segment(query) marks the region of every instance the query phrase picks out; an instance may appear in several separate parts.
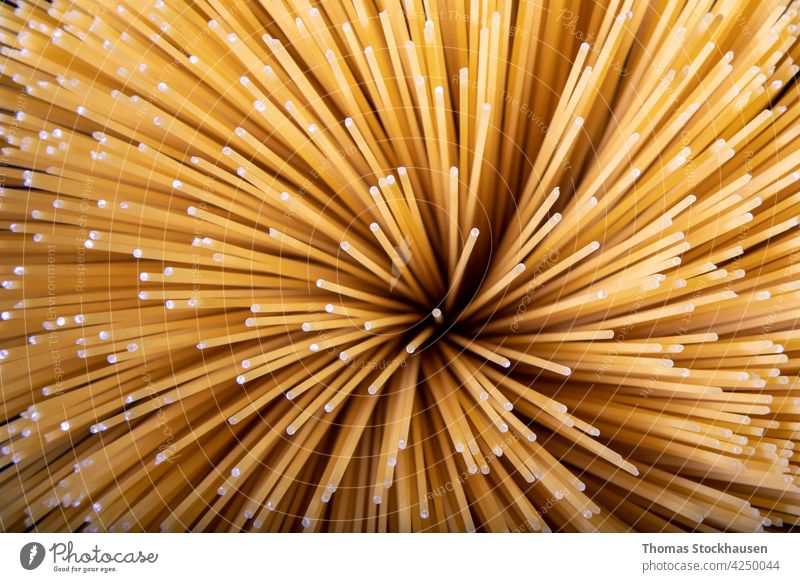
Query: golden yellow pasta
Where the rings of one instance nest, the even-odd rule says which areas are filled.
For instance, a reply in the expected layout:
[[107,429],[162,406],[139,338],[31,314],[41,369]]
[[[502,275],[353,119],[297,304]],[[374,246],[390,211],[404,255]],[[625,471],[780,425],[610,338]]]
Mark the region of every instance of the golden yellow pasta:
[[800,439],[800,231],[800,104],[796,85],[800,4],[763,0],[682,1],[306,0],[17,0],[0,4],[0,132],[3,136],[0,197],[0,531],[489,531],[750,531],[790,529],[800,520],[797,444]]

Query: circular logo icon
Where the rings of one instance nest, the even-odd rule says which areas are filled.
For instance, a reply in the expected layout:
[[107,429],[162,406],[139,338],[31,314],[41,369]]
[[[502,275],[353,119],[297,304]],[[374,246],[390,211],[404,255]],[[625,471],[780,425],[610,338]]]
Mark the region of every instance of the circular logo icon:
[[20,562],[23,568],[27,570],[33,570],[41,565],[45,557],[45,549],[43,545],[37,542],[30,542],[23,546],[20,552]]

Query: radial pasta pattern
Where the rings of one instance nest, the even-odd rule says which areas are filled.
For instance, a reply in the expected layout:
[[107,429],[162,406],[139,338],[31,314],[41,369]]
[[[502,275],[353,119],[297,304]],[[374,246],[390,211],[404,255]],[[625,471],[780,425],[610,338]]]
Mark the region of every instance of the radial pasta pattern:
[[796,88],[799,6],[770,0],[678,1],[279,0],[17,1],[0,5],[0,131],[3,137],[0,195],[0,383],[0,529],[7,531],[752,531],[794,527],[800,514],[796,445],[800,439],[800,328],[800,232],[800,105]]

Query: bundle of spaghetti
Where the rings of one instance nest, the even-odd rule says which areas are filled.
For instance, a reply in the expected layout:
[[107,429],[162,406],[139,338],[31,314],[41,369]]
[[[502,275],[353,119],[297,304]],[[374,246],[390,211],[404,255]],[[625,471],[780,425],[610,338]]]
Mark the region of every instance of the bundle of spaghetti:
[[147,1],[17,0],[0,6],[0,132],[3,138],[0,195],[0,528],[5,531],[758,531],[790,528],[800,522],[800,334],[796,322],[800,299],[800,104],[796,85],[800,4],[763,0],[711,2],[426,0]]

